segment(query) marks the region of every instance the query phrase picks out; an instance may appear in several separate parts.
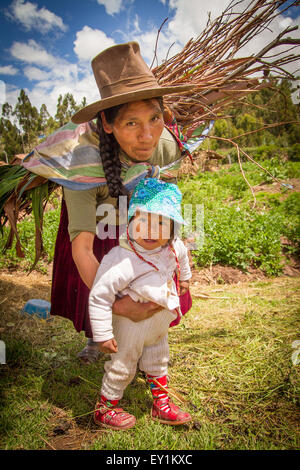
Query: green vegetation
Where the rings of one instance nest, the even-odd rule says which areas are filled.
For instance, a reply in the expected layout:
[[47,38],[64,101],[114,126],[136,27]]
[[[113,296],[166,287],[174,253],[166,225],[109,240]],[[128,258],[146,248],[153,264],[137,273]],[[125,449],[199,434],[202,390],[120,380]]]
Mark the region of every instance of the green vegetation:
[[[280,187],[277,193],[256,191],[256,204],[253,208],[254,200],[250,190],[243,177],[237,164],[233,164],[228,168],[213,173],[205,172],[178,182],[183,194],[183,204],[193,204],[194,210],[196,204],[203,204],[204,212],[204,241],[202,246],[198,242],[198,249],[193,252],[194,259],[197,266],[202,267],[218,263],[232,266],[245,270],[250,267],[259,267],[268,275],[279,275],[282,271],[283,263],[287,261],[283,254],[298,255],[300,247],[300,194],[284,186],[276,185]],[[290,178],[299,178],[300,163],[276,159],[261,162],[266,169],[284,181]],[[270,183],[270,177],[254,164],[247,163],[243,165],[248,180],[253,187],[261,182]],[[283,247],[282,236],[286,239]]]
[[[21,220],[18,225],[18,231],[22,247],[24,251],[25,257],[23,258],[18,257],[16,251],[16,242],[15,240],[11,248],[7,249],[0,259],[0,268],[13,269],[22,269],[25,271],[30,271],[35,259],[35,231],[34,212]],[[58,229],[60,214],[60,196],[61,192],[59,189],[50,196],[47,207],[43,217],[43,252],[42,257],[35,267],[37,270],[44,273],[47,272],[48,266],[53,260],[56,237]],[[3,234],[0,238],[0,251],[3,251],[9,234],[10,227],[6,224],[2,229]],[[33,194],[41,188],[43,186],[35,188]],[[38,203],[36,210],[40,207]]]
[[[228,118],[224,118],[216,120],[213,131],[214,136],[224,140],[216,139],[210,140],[206,143],[214,150],[221,148],[231,148],[232,144],[227,139],[232,139],[238,143],[242,148],[247,147],[260,147],[262,151],[272,148],[275,154],[282,148],[292,147],[291,154],[299,159],[300,126],[299,105],[293,103],[292,95],[295,90],[292,87],[292,83],[286,80],[279,80],[271,77],[266,79],[268,87],[250,95],[240,105],[236,104],[233,108],[229,109],[227,113]],[[269,157],[275,156],[272,153]],[[255,131],[261,129],[258,133]]]

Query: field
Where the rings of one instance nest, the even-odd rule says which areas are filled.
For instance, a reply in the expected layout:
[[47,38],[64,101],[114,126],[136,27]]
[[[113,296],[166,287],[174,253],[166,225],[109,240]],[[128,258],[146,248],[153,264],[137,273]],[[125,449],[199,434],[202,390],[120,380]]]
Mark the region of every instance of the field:
[[189,180],[183,175],[179,183],[186,203],[203,203],[205,211],[205,244],[193,252],[193,276],[191,284],[193,307],[178,326],[170,329],[170,386],[185,399],[184,407],[194,416],[191,424],[174,428],[155,423],[150,418],[151,394],[140,371],[126,391],[121,404],[126,410],[136,415],[136,427],[126,432],[114,432],[97,428],[92,419],[92,411],[99,391],[105,358],[101,357],[97,364],[84,367],[75,357],[85,342],[84,335],[76,333],[68,320],[56,317],[48,321],[25,317],[20,313],[26,301],[31,298],[50,299],[51,260],[53,255],[53,236],[58,218],[55,199],[45,218],[45,245],[47,252],[37,271],[27,274],[31,263],[32,223],[26,220],[20,230],[22,241],[28,252],[28,258],[20,262],[11,250],[2,260],[2,272],[0,276],[0,333],[6,347],[7,364],[1,365],[0,448],[8,450],[23,449],[158,450],[299,450],[299,366],[292,362],[293,342],[299,339],[300,276],[299,271],[299,162],[272,162],[282,181],[293,183],[296,191],[289,190],[265,178],[249,164],[247,176],[255,188],[257,203],[253,208],[253,198],[236,165],[225,166],[215,172],[197,173]]

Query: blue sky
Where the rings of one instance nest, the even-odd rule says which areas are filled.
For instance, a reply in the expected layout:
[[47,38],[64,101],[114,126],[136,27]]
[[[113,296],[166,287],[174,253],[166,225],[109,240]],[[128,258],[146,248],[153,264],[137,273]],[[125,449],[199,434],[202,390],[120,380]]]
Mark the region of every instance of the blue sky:
[[[71,92],[78,103],[85,95],[88,103],[98,99],[98,91],[91,71],[90,60],[102,50],[112,45],[131,40],[136,40],[140,43],[143,56],[147,63],[151,65],[158,28],[165,18],[169,18],[160,35],[159,42],[159,62],[165,57],[169,47],[173,42],[172,55],[180,50],[190,37],[196,37],[205,27],[208,10],[214,18],[219,15],[228,4],[230,0],[69,0],[1,0],[0,12],[0,104],[7,101],[14,105],[21,88],[26,90],[32,103],[39,108],[42,103],[46,104],[50,113],[55,114],[58,95]],[[261,37],[257,38],[246,53],[253,53],[288,25],[299,24],[300,16],[300,6],[290,10],[279,18],[273,26],[273,32],[267,31]],[[299,32],[294,35],[299,38]]]

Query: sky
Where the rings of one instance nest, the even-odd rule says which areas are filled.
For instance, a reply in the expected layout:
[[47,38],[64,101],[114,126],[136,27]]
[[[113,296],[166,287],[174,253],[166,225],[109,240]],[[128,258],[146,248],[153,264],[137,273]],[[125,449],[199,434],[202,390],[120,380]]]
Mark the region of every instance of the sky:
[[[92,72],[90,63],[92,58],[108,47],[124,42],[135,40],[139,42],[142,54],[149,67],[153,59],[158,29],[164,20],[168,18],[159,36],[158,60],[159,64],[165,58],[170,45],[174,43],[170,55],[177,53],[191,37],[196,38],[205,27],[209,11],[212,18],[218,17],[228,4],[230,0],[66,0],[1,0],[0,7],[0,105],[7,101],[14,106],[21,89],[26,91],[32,104],[38,108],[45,103],[51,115],[55,115],[58,96],[71,92],[78,104],[85,95],[88,103],[99,100],[99,93]],[[243,51],[245,56],[259,50],[287,26],[300,25],[300,6],[291,8],[272,23],[272,31],[268,29]],[[299,62],[288,69],[292,71],[300,67]],[[299,30],[292,36],[300,38]],[[250,0],[243,0],[243,5],[248,4]]]

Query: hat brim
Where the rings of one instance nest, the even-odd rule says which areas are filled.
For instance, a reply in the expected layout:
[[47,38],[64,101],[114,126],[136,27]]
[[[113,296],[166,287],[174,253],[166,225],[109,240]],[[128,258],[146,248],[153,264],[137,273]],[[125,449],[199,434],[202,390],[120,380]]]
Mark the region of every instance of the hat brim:
[[193,89],[196,86],[192,85],[183,85],[185,86],[161,87],[151,88],[147,89],[139,90],[134,91],[117,95],[97,101],[83,108],[74,114],[71,119],[74,124],[79,124],[90,121],[96,117],[99,111],[102,111],[111,107],[135,101],[146,99],[154,98],[162,96],[169,94],[174,94]]

